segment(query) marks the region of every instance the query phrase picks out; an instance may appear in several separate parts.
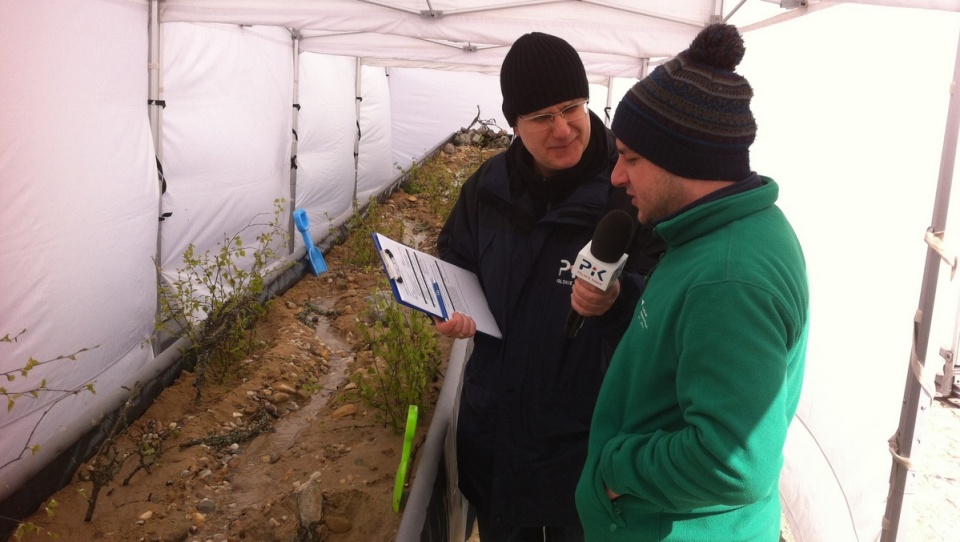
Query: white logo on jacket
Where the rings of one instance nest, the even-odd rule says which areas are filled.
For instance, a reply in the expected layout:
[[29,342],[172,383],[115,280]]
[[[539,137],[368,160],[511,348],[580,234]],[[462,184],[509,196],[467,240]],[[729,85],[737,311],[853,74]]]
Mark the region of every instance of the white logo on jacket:
[[[571,262],[565,259],[560,259],[560,267],[558,273],[557,284],[572,286],[573,282],[573,274],[571,270]],[[563,278],[565,273],[570,278],[568,279]]]

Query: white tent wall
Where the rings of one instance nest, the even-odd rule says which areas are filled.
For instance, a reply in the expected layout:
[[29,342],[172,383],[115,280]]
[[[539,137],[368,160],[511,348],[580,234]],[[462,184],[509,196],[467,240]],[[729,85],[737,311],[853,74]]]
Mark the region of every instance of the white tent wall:
[[[392,160],[393,120],[393,104],[386,67],[362,65],[356,58],[305,52],[300,54],[301,67],[299,101],[301,107],[299,111],[300,140],[297,161],[297,207],[306,209],[312,225],[318,225],[313,234],[315,238],[323,238],[330,228],[342,224],[354,211],[354,203],[363,207],[371,197],[387,189],[400,175],[399,166]],[[408,141],[424,140],[433,137],[425,130],[410,131]]]
[[[163,197],[163,212],[173,214],[162,223],[162,268],[167,279],[175,279],[185,249],[192,243],[200,255],[209,250],[215,252],[224,239],[244,230],[241,237],[249,246],[267,226],[244,229],[250,222],[267,223],[272,219],[274,200],[284,198],[289,202],[289,174],[292,131],[293,71],[293,43],[289,33],[283,28],[181,23],[163,24],[162,97],[166,103],[163,113],[161,159],[168,188]],[[281,218],[286,226],[286,213]]]
[[[0,501],[127,398],[123,387],[156,374],[150,347],[141,345],[152,334],[155,303],[155,270],[151,257],[156,251],[158,185],[152,140],[146,112],[147,11],[144,4],[120,1],[78,2],[71,0],[50,0],[43,2],[0,2],[0,183],[0,274],[3,278],[3,294],[0,298],[0,337],[25,331],[12,343],[0,343],[3,373],[25,366],[30,359],[49,360],[90,347],[73,361],[67,359],[36,367],[26,379],[17,372],[15,382],[2,382],[8,392],[31,389],[45,378],[48,389],[71,390],[93,382],[96,392],[65,396],[53,391],[17,398],[15,407],[0,418]],[[35,456],[27,448],[40,445]]]
[[359,113],[358,117],[360,136],[358,148],[357,179],[357,200],[360,205],[365,204],[370,198],[389,186],[398,175],[398,171],[393,166],[390,150],[392,146],[390,93],[385,68],[362,65],[358,95],[363,99],[359,101]]
[[509,130],[501,109],[501,98],[498,76],[474,72],[394,67],[389,70],[389,79],[393,116],[393,161],[397,167],[406,170],[439,143],[461,128],[467,127],[479,113],[480,120],[492,120],[498,127]]
[[[513,133],[503,114],[498,74],[490,74],[429,68],[412,68],[394,67],[389,69],[389,78],[392,108],[393,160],[395,167],[405,170],[453,133],[468,126],[479,114],[479,120],[493,123],[497,127]],[[605,77],[593,77],[590,87],[590,109],[605,121],[608,90]],[[610,113],[612,117],[617,101],[636,79],[613,78],[613,100]]]
[[296,207],[306,209],[311,225],[311,233],[325,232],[328,227],[352,213],[356,177],[354,151],[357,128],[356,99],[356,58],[302,52],[300,56],[300,104],[298,137]]
[[[738,70],[749,78],[755,92],[753,107],[760,131],[751,152],[751,164],[758,172],[772,176],[782,185],[779,204],[793,223],[803,244],[811,282],[811,332],[803,396],[787,445],[781,492],[785,509],[799,541],[873,541],[879,537],[888,489],[891,461],[887,441],[897,430],[926,248],[922,238],[930,222],[960,22],[960,14],[866,6],[840,6],[746,34],[747,54]],[[943,366],[934,346],[928,351],[927,364]],[[946,330],[937,340],[948,340],[954,312],[951,305]]]

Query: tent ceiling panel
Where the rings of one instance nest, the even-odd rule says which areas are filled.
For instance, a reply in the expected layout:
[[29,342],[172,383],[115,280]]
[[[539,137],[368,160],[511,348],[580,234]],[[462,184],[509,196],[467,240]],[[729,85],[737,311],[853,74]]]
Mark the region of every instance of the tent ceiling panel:
[[[641,60],[669,57],[686,47],[699,30],[711,21],[718,2],[714,0],[676,2],[663,0],[643,3],[643,10],[635,7],[636,2],[621,0],[599,2],[562,0],[536,1],[445,0],[438,2],[421,0],[395,0],[375,2],[356,0],[328,0],[321,2],[302,0],[275,1],[231,0],[160,0],[160,18],[162,22],[186,21],[279,26],[298,29],[304,37],[303,49],[329,54],[376,58],[376,63],[408,66],[431,65],[461,66],[472,71],[490,72],[492,66],[499,66],[507,48],[522,34],[535,30],[562,36],[582,54],[589,73],[608,76],[636,76]],[[335,36],[336,46],[323,44],[322,36]],[[431,7],[437,16],[420,15]],[[596,54],[596,65],[588,60]]]
[[496,13],[516,18],[530,12],[539,13],[539,22],[548,22],[559,18],[570,19],[582,13],[595,14],[612,13],[614,18],[622,22],[657,19],[699,27],[711,21],[723,0],[645,0],[640,8],[635,0],[385,0],[326,0],[319,2],[312,0],[160,0],[160,19],[165,22],[181,21],[232,22],[238,24],[266,24],[296,28],[321,28],[327,25],[327,17],[345,17],[361,23],[365,19],[398,21],[407,16],[425,21],[442,22],[458,16],[481,15]]
[[[960,3],[955,0],[842,0],[848,3],[865,4],[892,7],[910,8],[956,12],[960,12]],[[840,2],[831,2],[834,3],[842,3]]]
[[[497,74],[508,47],[500,46],[465,50],[456,44],[442,43],[413,38],[365,33],[304,37],[299,44],[302,51],[339,56],[360,57],[365,65],[407,67],[423,67],[459,71],[472,71],[490,74]],[[618,77],[638,77],[643,62],[638,58],[600,53],[580,53],[591,74]],[[405,50],[404,56],[390,54],[389,51]]]
[[[682,0],[646,0],[642,3],[630,0],[322,0],[159,0],[161,22],[203,22],[248,25],[266,25],[296,29],[302,34],[301,50],[327,54],[362,58],[365,65],[415,67],[496,73],[510,44],[526,32],[539,31],[561,36],[577,49],[594,80],[600,77],[638,77],[645,59],[654,65],[684,49],[701,28],[720,17],[741,26],[766,20],[776,20],[843,3],[808,0]],[[853,3],[959,11],[960,3],[955,0],[847,0]]]
[[410,36],[469,44],[510,46],[521,34],[533,31],[549,32],[564,37],[579,51],[605,52],[637,57],[668,56],[683,48],[704,24],[676,22],[612,9],[602,9],[578,2],[559,6],[556,13],[547,11],[548,6],[535,6],[507,9],[497,9],[443,17],[439,19],[426,19],[416,15],[379,12],[374,16],[363,18],[344,10],[335,11],[323,19],[323,28],[344,31],[357,31]]

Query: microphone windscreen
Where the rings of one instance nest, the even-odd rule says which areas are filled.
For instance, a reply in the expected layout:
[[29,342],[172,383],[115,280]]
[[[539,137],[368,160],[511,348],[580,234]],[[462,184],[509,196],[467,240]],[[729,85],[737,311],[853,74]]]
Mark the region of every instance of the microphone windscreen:
[[631,217],[625,210],[615,209],[608,212],[600,221],[593,235],[590,252],[594,257],[603,262],[608,263],[617,262],[627,250],[632,239],[633,231],[633,223]]

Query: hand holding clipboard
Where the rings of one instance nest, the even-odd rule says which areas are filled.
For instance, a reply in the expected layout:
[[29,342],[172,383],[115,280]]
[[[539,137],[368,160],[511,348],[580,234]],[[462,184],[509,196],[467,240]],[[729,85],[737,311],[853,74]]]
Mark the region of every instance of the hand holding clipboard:
[[454,312],[459,312],[468,316],[476,322],[476,330],[501,339],[502,334],[490,310],[476,274],[400,243],[378,233],[372,235],[395,297],[399,303],[445,320]]

